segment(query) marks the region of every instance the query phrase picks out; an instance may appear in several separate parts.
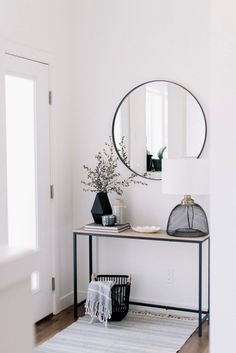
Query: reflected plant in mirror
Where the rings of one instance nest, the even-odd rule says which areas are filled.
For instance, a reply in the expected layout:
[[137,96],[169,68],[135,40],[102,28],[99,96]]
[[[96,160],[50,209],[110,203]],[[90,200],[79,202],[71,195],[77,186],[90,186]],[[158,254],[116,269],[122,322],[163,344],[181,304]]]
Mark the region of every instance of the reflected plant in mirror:
[[[160,80],[155,80],[140,84],[125,95],[119,104],[114,115],[112,130],[112,136],[115,148],[119,157],[128,168],[133,172],[143,177],[153,179],[161,179],[161,166],[163,158],[198,158],[202,152],[206,139],[206,119],[201,105],[191,92],[179,84],[168,81]],[[125,146],[128,163],[123,157],[119,147],[122,140]]]
[[152,165],[153,169],[152,170],[160,172],[162,171],[162,160],[164,155],[165,149],[166,151],[167,146],[165,146],[160,148],[157,154],[157,159],[152,158]]

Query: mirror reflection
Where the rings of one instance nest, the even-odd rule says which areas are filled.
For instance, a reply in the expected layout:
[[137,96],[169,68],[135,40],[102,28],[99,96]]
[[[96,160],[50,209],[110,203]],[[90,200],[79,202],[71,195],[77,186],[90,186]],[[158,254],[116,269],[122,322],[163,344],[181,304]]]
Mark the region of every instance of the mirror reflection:
[[[119,156],[129,169],[144,177],[154,179],[161,179],[162,158],[188,158],[199,157],[204,147],[206,136],[206,122],[203,110],[196,98],[186,89],[178,84],[167,81],[151,81],[140,85],[132,90],[123,98],[118,107],[114,116],[112,133],[114,145]],[[128,163],[124,160],[120,146],[123,142],[128,161]]]

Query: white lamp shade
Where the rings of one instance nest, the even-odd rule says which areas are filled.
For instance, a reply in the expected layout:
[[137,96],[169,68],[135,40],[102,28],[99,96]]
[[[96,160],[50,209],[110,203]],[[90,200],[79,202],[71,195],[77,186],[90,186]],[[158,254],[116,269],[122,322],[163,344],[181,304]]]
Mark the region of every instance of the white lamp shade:
[[208,161],[204,159],[193,159],[188,158],[184,159],[162,159],[162,192],[166,194],[181,195],[193,195],[208,194],[209,186],[209,180]]

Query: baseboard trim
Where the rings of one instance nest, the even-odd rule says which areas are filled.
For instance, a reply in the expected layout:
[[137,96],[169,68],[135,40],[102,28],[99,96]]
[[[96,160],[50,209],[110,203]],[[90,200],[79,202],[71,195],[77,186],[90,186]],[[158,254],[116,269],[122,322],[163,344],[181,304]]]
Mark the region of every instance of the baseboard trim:
[[[67,308],[72,305],[73,305],[74,301],[74,293],[72,290],[71,292],[59,298],[59,303],[60,311],[61,311]],[[78,303],[86,299],[87,293],[87,291],[78,291]]]

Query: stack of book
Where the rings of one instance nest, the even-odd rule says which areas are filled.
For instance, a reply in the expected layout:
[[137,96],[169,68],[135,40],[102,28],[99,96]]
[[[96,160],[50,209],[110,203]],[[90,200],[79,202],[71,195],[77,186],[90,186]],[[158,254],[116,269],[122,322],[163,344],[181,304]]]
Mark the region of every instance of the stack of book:
[[118,233],[128,229],[130,228],[130,224],[129,223],[121,224],[116,224],[112,226],[104,226],[101,224],[94,223],[90,223],[90,224],[85,225],[84,229],[89,231],[93,231],[110,232],[114,232]]

